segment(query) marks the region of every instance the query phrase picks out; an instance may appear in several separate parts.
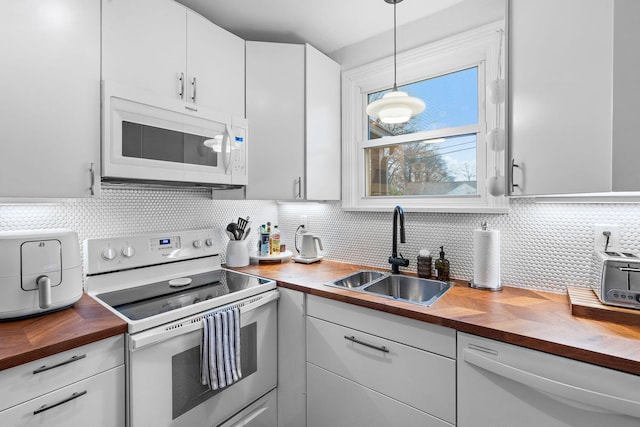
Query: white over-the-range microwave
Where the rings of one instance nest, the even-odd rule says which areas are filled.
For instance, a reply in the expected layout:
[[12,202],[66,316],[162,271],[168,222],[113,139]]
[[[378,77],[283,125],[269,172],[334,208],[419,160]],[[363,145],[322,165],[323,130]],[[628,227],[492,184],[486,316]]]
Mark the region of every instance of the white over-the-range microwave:
[[180,100],[167,98],[145,91],[108,81],[102,81],[102,178],[104,182],[154,184],[196,185],[218,187],[247,185],[248,179],[247,168],[248,158],[248,120],[229,114],[186,103]]

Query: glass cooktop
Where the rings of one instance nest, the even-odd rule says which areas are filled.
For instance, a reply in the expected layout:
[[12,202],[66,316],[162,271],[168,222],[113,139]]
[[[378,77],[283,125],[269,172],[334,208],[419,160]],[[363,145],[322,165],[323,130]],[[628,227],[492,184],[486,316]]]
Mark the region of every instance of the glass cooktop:
[[138,320],[199,303],[203,301],[230,294],[249,288],[263,285],[272,281],[227,270],[221,269],[186,277],[158,282],[136,287],[95,295],[101,300],[131,320]]

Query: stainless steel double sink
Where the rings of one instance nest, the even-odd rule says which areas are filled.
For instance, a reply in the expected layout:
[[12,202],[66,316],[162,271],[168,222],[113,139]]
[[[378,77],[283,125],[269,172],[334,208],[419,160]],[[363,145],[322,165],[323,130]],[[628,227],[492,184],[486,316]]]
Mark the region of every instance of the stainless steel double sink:
[[378,271],[368,270],[362,270],[333,281],[325,283],[325,285],[384,297],[426,306],[432,305],[453,286],[449,283],[439,281],[408,276],[391,274]]

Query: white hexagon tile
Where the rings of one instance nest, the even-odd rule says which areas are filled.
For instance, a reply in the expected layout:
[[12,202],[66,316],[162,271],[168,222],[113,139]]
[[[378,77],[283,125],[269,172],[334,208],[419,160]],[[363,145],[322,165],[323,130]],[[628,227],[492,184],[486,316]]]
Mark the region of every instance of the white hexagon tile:
[[[303,214],[308,217],[308,229],[322,238],[327,259],[388,268],[387,259],[391,254],[392,212],[344,212],[339,202],[277,204],[273,201],[211,200],[210,192],[195,190],[164,190],[103,188],[100,198],[71,200],[44,204],[0,204],[0,231],[28,229],[69,228],[78,232],[80,239],[104,237],[160,231],[206,228],[216,228],[224,244],[228,239],[224,231],[226,224],[249,215],[254,229],[249,239],[250,248],[256,244],[259,225],[268,221],[281,226],[283,243],[293,250],[295,231]],[[407,212],[405,220],[407,243],[399,245],[400,252],[412,262],[407,269],[415,272],[417,252],[424,248],[430,250],[435,260],[442,245],[450,262],[452,277],[469,280],[473,277],[473,231],[484,221],[501,232],[501,278],[504,285],[563,292],[567,284],[586,287],[597,281],[598,270],[593,261],[593,228],[595,224],[618,224],[620,231],[622,249],[640,254],[640,204],[545,204],[526,199],[512,200],[510,213],[503,215],[422,213]]]
[[[567,285],[587,287],[598,281],[599,272],[593,261],[593,228],[595,224],[617,224],[620,228],[622,249],[640,254],[640,204],[545,204],[526,199],[512,200],[510,213],[503,215],[473,214],[407,213],[405,220],[407,243],[399,245],[399,251],[412,262],[406,270],[415,271],[417,255],[420,249],[429,249],[434,259],[438,257],[439,246],[443,246],[450,265],[452,277],[471,281],[473,277],[473,231],[480,227],[481,221],[488,221],[489,227],[501,231],[501,281],[505,285],[564,293]],[[279,206],[279,219],[283,227],[284,240],[293,241],[293,235],[302,215],[308,216],[309,230],[322,238],[327,258],[357,264],[372,265],[389,269],[387,260],[391,253],[392,237],[392,212],[343,212],[339,202],[318,204],[283,204]]]
[[228,239],[225,231],[227,223],[249,216],[253,224],[253,231],[248,238],[249,244],[257,244],[257,225],[268,221],[277,222],[277,206],[275,202],[269,201],[212,200],[210,191],[175,189],[158,190],[140,189],[119,189],[103,188],[99,198],[91,199],[68,199],[58,203],[36,204],[0,204],[0,231],[57,228],[66,228],[77,231],[80,241],[89,238],[97,238],[130,235],[152,232],[161,232],[208,228],[216,229],[225,246]]

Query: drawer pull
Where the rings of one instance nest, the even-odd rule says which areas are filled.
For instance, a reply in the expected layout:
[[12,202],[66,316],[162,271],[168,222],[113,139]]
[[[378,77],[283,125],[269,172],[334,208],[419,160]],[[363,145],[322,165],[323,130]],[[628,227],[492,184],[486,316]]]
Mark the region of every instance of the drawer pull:
[[72,363],[82,359],[86,358],[86,354],[81,354],[83,355],[75,355],[69,359],[67,360],[51,366],[47,366],[45,365],[33,371],[33,374],[36,374],[44,372],[52,369]]
[[619,270],[622,272],[631,272],[640,273],[640,268],[628,267],[619,267]]
[[66,403],[84,395],[87,394],[87,390],[79,392],[74,392],[72,395],[65,399],[61,400],[61,401],[51,405],[46,404],[41,407],[37,410],[32,413],[36,415]]
[[357,339],[353,336],[346,336],[345,334],[344,338],[351,342],[359,344],[366,347],[374,349],[380,351],[384,353],[389,353],[389,349],[388,349],[384,346],[378,346],[361,341]]

